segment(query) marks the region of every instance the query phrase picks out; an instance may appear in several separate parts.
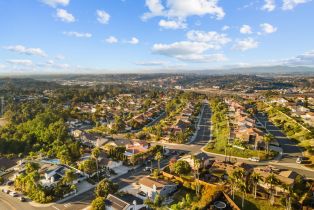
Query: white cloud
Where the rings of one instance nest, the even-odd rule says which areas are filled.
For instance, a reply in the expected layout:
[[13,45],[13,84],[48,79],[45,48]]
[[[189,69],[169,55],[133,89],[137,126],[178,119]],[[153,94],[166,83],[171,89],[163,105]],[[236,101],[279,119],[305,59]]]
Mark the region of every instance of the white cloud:
[[110,15],[105,11],[101,10],[97,10],[96,15],[97,13],[97,19],[99,23],[104,24],[108,24],[110,19]]
[[34,63],[30,60],[26,59],[14,59],[10,60],[7,60],[8,63],[14,65],[28,66],[32,66],[33,64]]
[[33,55],[44,57],[48,55],[41,49],[39,48],[28,48],[22,45],[16,45],[12,46],[7,46],[3,48],[6,49],[10,51],[20,53],[20,54]]
[[0,69],[4,69],[6,66],[2,64],[0,64]]
[[135,45],[139,43],[139,39],[135,37],[132,37],[131,40],[128,41],[129,44]]
[[311,1],[312,0],[283,0],[283,4],[282,9],[285,10],[290,10],[294,9],[297,5],[307,3]]
[[260,24],[260,26],[262,30],[263,33],[265,34],[269,34],[273,33],[277,31],[277,28],[272,25],[268,23],[262,23],[264,24]]
[[61,6],[67,6],[70,2],[70,0],[42,0],[40,1],[52,7],[56,7],[60,5]]
[[164,8],[160,0],[146,0],[146,5],[150,11],[150,13],[145,13],[143,17],[144,19],[149,18],[155,16],[161,16],[163,13]]
[[274,10],[275,10],[276,7],[275,0],[265,0],[265,2],[262,8],[262,10],[266,10],[266,11],[270,12]]
[[211,45],[216,49],[220,49],[221,47],[222,46],[230,42],[232,40],[225,34],[220,34],[215,31],[203,32],[205,31],[198,31],[192,30],[187,33],[187,37],[190,41],[199,42],[206,42],[206,43]]
[[65,58],[65,56],[61,54],[57,55],[55,57],[56,60],[64,60]]
[[314,50],[307,52],[301,55],[299,55],[295,57],[288,59],[282,61],[282,64],[286,65],[297,66],[314,66]]
[[214,46],[204,42],[199,42],[183,41],[181,42],[175,42],[171,44],[154,44],[152,50],[154,53],[163,55],[176,58],[176,59],[185,61],[196,62],[208,62],[225,60],[225,59],[224,55],[220,54],[204,54],[207,50],[215,48],[214,47]]
[[222,7],[218,6],[218,0],[190,0],[186,1],[180,0],[167,0],[163,6],[162,0],[146,0],[146,6],[148,7],[149,11],[142,16],[142,20],[146,20],[150,18],[159,16],[162,17],[166,17],[170,21],[178,21],[184,23],[187,17],[194,16],[199,16],[210,15],[217,19],[221,19],[226,15]]
[[187,27],[186,23],[178,20],[163,20],[163,19],[159,21],[159,26],[167,29],[183,29]]
[[59,19],[64,22],[71,23],[71,22],[75,22],[75,17],[70,13],[63,9],[57,9],[57,13],[56,14],[58,19]]
[[245,34],[252,34],[253,33],[251,27],[248,25],[242,25],[242,27],[240,29],[240,33]]
[[134,63],[137,65],[144,66],[162,66],[167,64],[167,62],[163,61],[142,61]]
[[68,31],[70,32],[63,32],[64,35],[72,37],[83,38],[91,38],[92,36],[92,34],[90,33],[84,33],[72,31]]
[[107,43],[112,44],[118,43],[118,39],[116,37],[112,36],[111,36],[106,39],[105,40]]
[[247,38],[245,39],[236,41],[236,43],[233,47],[233,49],[242,51],[246,51],[250,49],[257,48],[259,44],[259,43],[252,38]]
[[230,26],[226,25],[224,26],[223,26],[221,30],[224,31],[226,31],[230,29]]

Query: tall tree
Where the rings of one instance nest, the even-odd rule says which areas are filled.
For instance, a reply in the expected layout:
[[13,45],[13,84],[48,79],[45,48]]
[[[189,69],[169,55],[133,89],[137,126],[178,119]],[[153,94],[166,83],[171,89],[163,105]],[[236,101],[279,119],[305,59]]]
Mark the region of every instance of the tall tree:
[[262,179],[262,176],[258,173],[257,172],[253,172],[250,177],[251,182],[253,186],[254,197],[256,198],[257,196],[257,188],[259,181],[263,180]]
[[160,160],[161,160],[163,156],[161,152],[159,151],[158,151],[155,156],[155,160],[157,160],[158,164],[158,174],[160,171]]

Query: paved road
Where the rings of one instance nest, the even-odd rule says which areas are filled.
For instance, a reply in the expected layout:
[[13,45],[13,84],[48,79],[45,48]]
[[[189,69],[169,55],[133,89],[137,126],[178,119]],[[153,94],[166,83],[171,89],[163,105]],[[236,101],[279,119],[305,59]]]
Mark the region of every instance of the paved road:
[[291,140],[277,127],[266,118],[268,117],[262,117],[264,116],[260,113],[256,115],[256,119],[261,122],[264,127],[266,126],[267,131],[273,135],[277,140],[283,150],[283,156],[281,160],[279,161],[282,163],[295,163],[297,158],[297,157],[302,156],[302,151],[300,147],[298,147],[297,143],[296,143]]
[[33,207],[26,202],[21,202],[16,198],[4,193],[0,192],[0,210],[33,210],[38,209]]

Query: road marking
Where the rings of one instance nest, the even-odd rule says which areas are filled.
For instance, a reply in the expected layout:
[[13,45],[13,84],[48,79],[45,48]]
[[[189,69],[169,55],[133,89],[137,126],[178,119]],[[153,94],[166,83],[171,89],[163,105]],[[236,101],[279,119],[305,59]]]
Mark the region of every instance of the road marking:
[[51,207],[55,208],[53,209],[60,210],[58,207],[54,206]]

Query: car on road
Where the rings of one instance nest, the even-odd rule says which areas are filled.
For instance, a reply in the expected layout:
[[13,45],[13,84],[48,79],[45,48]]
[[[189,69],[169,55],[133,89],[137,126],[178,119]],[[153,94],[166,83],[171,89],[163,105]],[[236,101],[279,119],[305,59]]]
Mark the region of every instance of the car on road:
[[19,195],[15,192],[13,191],[8,194],[13,197],[17,197]]
[[260,158],[258,157],[251,157],[247,159],[254,162],[259,162],[260,160]]
[[301,164],[306,160],[304,157],[298,157],[296,161],[296,163]]
[[25,197],[21,196],[23,197],[18,197],[18,200],[22,201],[20,202],[25,202],[26,201]]
[[10,193],[10,190],[6,189],[2,189],[2,192],[8,194]]

